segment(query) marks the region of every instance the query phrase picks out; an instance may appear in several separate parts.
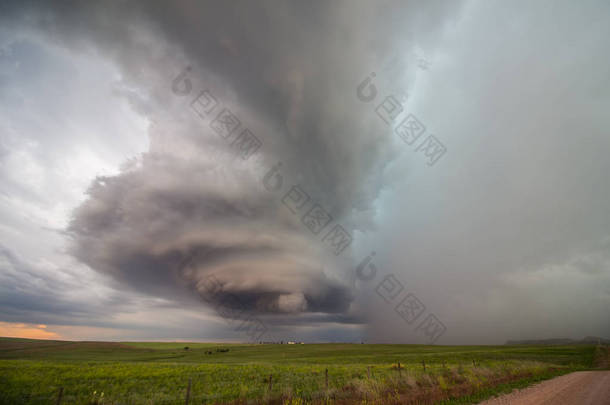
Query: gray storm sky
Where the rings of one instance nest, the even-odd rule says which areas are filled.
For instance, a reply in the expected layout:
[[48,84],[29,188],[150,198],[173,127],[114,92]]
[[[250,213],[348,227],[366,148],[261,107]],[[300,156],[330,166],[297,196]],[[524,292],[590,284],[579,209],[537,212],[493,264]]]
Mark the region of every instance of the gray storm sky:
[[[231,298],[268,328],[263,340],[354,341],[417,343],[502,343],[509,339],[610,336],[610,158],[610,58],[606,49],[610,31],[610,6],[605,2],[394,1],[280,2],[119,2],[64,2],[59,6],[43,2],[4,3],[0,13],[0,334],[75,339],[155,339],[246,340],[246,336],[213,308]],[[352,242],[336,256],[325,237],[338,224],[351,234]],[[219,103],[212,115],[200,117],[190,104],[204,89]],[[240,121],[234,134],[218,135],[213,120],[224,108]],[[260,142],[259,148],[244,160],[235,141],[246,127]],[[412,113],[426,131],[402,140],[395,128]],[[316,203],[329,221],[325,229],[310,231],[304,217]],[[443,146],[445,154],[430,156],[424,146],[432,134]],[[391,100],[400,101],[400,114],[385,121],[380,117]],[[295,184],[307,195],[300,206],[289,192]],[[358,277],[357,267],[376,272],[369,281]],[[212,295],[207,287],[211,276],[219,285]]]

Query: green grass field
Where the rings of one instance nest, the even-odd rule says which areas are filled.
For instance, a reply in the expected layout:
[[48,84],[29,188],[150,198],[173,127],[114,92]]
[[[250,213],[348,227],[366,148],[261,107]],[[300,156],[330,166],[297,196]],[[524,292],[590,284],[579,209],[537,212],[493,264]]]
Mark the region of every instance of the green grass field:
[[[260,403],[265,402],[297,404],[330,402],[339,403],[410,403],[431,403],[437,400],[446,403],[466,403],[512,387],[574,370],[593,368],[596,351],[595,346],[432,346],[410,345],[312,344],[300,345],[256,345],[189,343],[147,343],[71,342],[0,338],[0,404],[54,404],[61,386],[64,391],[61,404],[184,404],[187,385],[191,379],[190,404],[215,403]],[[326,387],[325,369],[328,369],[328,391]],[[272,378],[271,391],[269,385],[270,374]]]

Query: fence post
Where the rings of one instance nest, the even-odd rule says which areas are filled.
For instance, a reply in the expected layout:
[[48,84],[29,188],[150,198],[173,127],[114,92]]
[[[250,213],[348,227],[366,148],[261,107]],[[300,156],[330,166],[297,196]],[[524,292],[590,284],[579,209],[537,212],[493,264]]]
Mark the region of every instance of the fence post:
[[185,405],[188,405],[190,399],[190,395],[191,389],[192,378],[189,378],[187,387],[185,401]]
[[424,372],[426,371],[426,367],[425,360],[422,359],[423,370]]
[[367,376],[370,380],[371,374],[371,366],[367,366]]
[[473,367],[476,367],[476,364],[474,359],[472,360],[473,364]]
[[272,390],[272,374],[270,374],[269,379],[269,392],[273,391]]
[[328,370],[326,367],[325,372],[325,387],[327,391],[328,389]]
[[399,377],[401,377],[401,371],[400,362],[397,362],[398,367]]
[[59,390],[57,398],[56,405],[60,405],[63,395],[63,387],[60,387]]

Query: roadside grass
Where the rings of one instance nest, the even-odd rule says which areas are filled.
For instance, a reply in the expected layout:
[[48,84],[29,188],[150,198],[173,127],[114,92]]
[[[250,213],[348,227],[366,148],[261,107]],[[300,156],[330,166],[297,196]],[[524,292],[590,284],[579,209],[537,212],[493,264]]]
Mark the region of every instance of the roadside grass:
[[594,367],[601,369],[610,369],[610,346],[598,345],[595,349],[593,357],[593,363]]
[[[344,404],[367,403],[388,404],[429,403],[456,404],[470,403],[570,371],[589,369],[599,362],[600,350],[594,346],[443,346],[332,344],[284,345],[251,345],[203,343],[85,342],[34,341],[18,339],[0,339],[0,404],[52,404],[60,387],[64,388],[62,404],[184,404],[189,378],[191,382],[190,404],[235,403],[317,404],[326,403]],[[325,369],[328,369],[328,391],[325,386]],[[269,391],[269,375],[273,385]]]

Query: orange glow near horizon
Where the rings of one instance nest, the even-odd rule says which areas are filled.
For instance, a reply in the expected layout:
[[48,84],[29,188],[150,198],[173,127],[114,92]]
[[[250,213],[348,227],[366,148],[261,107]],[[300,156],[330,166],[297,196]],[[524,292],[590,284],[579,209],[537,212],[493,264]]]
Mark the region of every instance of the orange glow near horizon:
[[47,330],[47,325],[41,324],[9,323],[11,322],[0,322],[0,336],[36,339],[61,339],[60,335],[54,332]]

